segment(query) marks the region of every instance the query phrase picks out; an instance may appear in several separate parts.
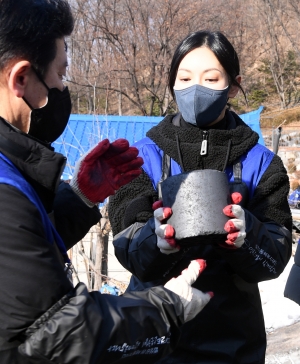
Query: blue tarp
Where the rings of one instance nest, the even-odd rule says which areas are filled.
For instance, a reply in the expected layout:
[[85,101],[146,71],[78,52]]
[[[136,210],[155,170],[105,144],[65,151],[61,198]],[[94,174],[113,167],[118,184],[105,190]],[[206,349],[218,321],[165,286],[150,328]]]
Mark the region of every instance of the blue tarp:
[[252,111],[248,113],[239,115],[244,122],[248,125],[255,131],[258,133],[259,137],[259,143],[263,145],[265,145],[263,137],[261,132],[260,125],[260,115],[263,109],[263,106],[261,106],[256,110]]
[[[67,157],[67,165],[63,174],[62,179],[68,179],[72,177],[75,163],[80,157],[84,153],[103,139],[107,138],[111,141],[120,138],[125,138],[131,144],[145,137],[147,131],[161,121],[164,117],[130,116],[98,115],[85,115],[71,114],[67,128],[62,135],[53,145],[56,151],[61,153]],[[261,133],[259,120],[263,106],[249,113],[240,115],[241,118],[254,130],[260,135],[259,143],[264,145],[264,141]]]
[[288,202],[291,208],[295,208],[299,209],[300,207],[300,187],[299,187],[291,193],[288,198]]
[[106,283],[100,288],[99,292],[100,291],[103,294],[110,294],[115,296],[119,296],[121,292],[120,293],[120,289],[115,286],[112,286]]

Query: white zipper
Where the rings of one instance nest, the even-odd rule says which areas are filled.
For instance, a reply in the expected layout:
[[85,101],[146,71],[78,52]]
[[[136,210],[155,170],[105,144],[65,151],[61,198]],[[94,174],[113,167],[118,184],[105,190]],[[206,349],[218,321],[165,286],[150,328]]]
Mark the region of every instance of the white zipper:
[[203,131],[203,139],[201,145],[200,155],[203,156],[203,155],[207,155],[208,142],[207,138],[208,140],[208,133],[207,131]]

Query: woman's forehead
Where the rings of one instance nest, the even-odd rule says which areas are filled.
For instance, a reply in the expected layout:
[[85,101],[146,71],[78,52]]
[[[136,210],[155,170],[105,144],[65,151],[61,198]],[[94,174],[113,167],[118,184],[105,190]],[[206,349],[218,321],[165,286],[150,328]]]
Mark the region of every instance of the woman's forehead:
[[196,70],[207,71],[214,70],[219,71],[223,73],[224,69],[217,58],[211,50],[207,47],[199,47],[189,52],[181,61],[179,65],[178,71],[192,71]]

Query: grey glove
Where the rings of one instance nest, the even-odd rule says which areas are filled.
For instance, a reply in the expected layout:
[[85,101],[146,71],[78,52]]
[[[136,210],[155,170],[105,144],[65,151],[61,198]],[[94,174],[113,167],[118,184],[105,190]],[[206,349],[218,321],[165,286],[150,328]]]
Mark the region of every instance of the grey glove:
[[175,235],[175,231],[173,227],[169,224],[164,224],[164,220],[171,216],[172,212],[171,208],[167,207],[163,207],[163,204],[161,200],[154,202],[152,207],[154,211],[155,225],[155,233],[157,236],[157,245],[160,250],[162,254],[170,254],[178,252],[180,248],[177,244],[174,237]]

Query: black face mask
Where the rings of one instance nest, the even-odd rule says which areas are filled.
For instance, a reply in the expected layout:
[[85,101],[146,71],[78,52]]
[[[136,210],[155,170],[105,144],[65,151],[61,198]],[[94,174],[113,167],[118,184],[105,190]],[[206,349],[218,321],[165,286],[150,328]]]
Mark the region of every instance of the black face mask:
[[28,134],[42,141],[42,142],[51,143],[55,141],[63,132],[67,125],[71,112],[72,105],[69,91],[67,86],[62,92],[56,88],[49,88],[37,71],[33,69],[39,79],[48,90],[48,101],[46,105],[38,109],[34,109],[23,96],[23,99],[32,111],[31,114],[30,126]]

